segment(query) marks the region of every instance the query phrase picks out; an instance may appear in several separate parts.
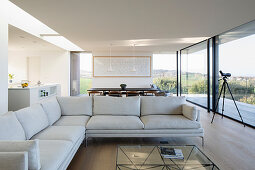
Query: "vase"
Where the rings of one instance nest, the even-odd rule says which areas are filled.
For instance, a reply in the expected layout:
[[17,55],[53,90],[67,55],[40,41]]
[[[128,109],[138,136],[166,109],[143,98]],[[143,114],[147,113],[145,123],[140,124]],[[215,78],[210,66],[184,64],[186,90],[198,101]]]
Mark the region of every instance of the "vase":
[[122,90],[126,90],[127,85],[125,84],[121,84],[120,86]]

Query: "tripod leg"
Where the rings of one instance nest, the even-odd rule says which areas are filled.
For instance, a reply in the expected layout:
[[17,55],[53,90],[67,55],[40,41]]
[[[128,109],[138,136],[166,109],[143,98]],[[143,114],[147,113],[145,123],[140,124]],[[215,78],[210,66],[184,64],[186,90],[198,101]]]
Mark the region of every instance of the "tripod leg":
[[217,100],[214,112],[213,117],[211,121],[212,124],[215,116],[215,112],[218,107],[218,104],[223,90],[224,84],[223,82],[220,92],[220,93]]
[[223,90],[223,99],[222,112],[222,119],[223,117],[224,109],[225,99],[226,87],[226,83],[224,83]]
[[242,117],[238,108],[233,96],[230,88],[227,82],[227,86],[230,93],[233,101],[237,110],[242,122],[242,123],[244,126],[245,128],[245,125],[243,121]]

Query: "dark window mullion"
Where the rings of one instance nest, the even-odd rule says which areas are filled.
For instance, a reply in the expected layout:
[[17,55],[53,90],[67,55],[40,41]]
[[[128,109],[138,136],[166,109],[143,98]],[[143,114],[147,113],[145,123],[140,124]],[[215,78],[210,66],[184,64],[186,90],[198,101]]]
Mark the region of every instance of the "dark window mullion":
[[218,108],[215,108],[217,100],[219,87],[219,81],[218,83],[219,73],[219,62],[218,47],[219,43],[218,42],[218,36],[216,36],[212,38],[212,68],[213,66],[212,73],[212,111],[217,112],[218,110]]
[[207,111],[210,112],[210,90],[211,92],[210,87],[210,73],[211,75],[210,70],[210,39],[208,39],[207,42]]
[[179,77],[178,70],[179,72],[178,63],[178,51],[176,51],[176,71],[177,77],[176,75],[177,80],[176,87],[177,87],[177,91],[176,92],[177,96],[179,96],[179,79],[178,75]]

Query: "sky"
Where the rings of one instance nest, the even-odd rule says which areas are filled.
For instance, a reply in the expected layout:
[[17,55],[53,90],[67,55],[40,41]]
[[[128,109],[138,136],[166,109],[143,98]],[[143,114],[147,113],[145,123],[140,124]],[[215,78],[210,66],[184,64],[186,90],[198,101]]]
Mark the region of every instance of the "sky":
[[90,72],[92,72],[92,54],[90,53],[81,53],[80,56],[80,69],[83,70]]
[[220,65],[219,68],[224,72],[229,72],[234,76],[255,76],[255,34],[253,34],[253,35],[239,39],[222,44],[219,48],[219,61]]

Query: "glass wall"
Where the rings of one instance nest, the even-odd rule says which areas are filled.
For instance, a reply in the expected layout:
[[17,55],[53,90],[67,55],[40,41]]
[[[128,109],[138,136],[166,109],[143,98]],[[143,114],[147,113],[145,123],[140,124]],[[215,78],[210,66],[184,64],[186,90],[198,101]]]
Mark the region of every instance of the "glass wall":
[[[255,43],[255,22],[250,22],[252,23],[247,24],[225,33],[219,36],[219,70],[233,74],[228,80],[229,85],[239,108],[240,112],[243,117],[245,123],[255,126],[255,62],[255,54],[253,50]],[[240,120],[240,118],[230,95],[228,91],[226,94],[226,101],[224,114],[235,119]],[[219,106],[219,110],[221,113],[222,105],[222,98]],[[220,82],[220,88],[222,83]]]
[[177,91],[177,82],[176,59],[176,54],[153,54],[153,84],[155,84],[160,90],[167,91],[176,95]]
[[90,53],[80,53],[80,94],[87,94],[87,90],[91,88],[92,86],[92,54]]
[[190,47],[183,50],[181,50],[181,95],[187,97],[187,100],[198,104],[202,106],[207,107],[207,42],[205,41]]

